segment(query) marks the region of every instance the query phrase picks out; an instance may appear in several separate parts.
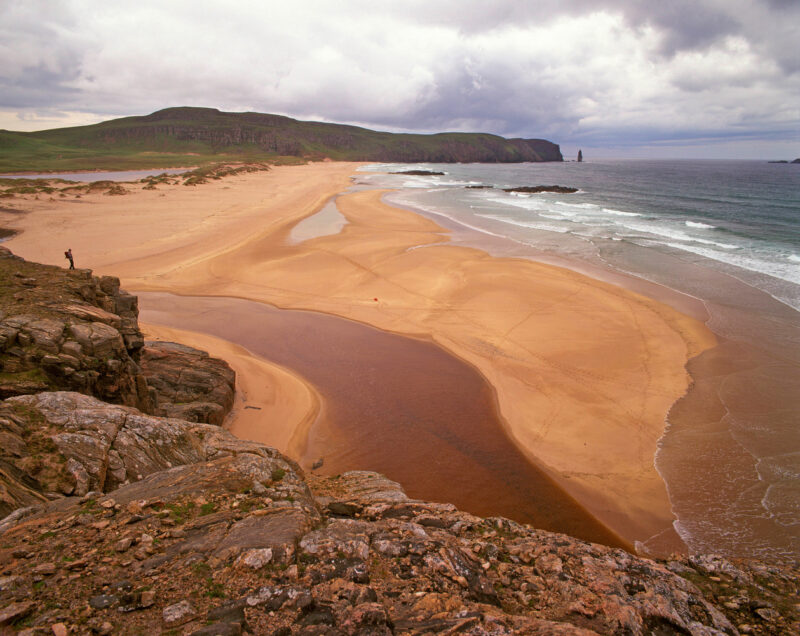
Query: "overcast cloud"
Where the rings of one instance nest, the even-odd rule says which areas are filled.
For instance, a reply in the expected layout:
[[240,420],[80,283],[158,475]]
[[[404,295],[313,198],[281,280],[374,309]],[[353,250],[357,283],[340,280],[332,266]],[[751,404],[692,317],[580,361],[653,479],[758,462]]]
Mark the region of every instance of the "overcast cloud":
[[124,4],[97,0],[32,1],[0,0],[0,129],[32,130],[87,123],[179,105],[209,106],[223,110],[273,112],[300,118],[352,123],[378,129],[429,132],[447,130],[486,131],[508,136],[545,137],[560,144],[569,155],[580,146],[606,156],[800,157],[800,0],[412,0],[385,3],[378,0],[301,0],[274,2],[149,1]]

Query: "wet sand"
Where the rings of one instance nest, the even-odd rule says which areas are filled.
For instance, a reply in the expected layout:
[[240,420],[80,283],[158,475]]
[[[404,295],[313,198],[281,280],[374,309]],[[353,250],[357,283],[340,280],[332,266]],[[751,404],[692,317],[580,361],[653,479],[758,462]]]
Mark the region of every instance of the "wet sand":
[[[236,391],[233,406],[225,426],[239,438],[262,442],[294,457],[300,457],[310,427],[320,414],[322,401],[318,391],[302,377],[283,367],[248,350],[226,330],[220,330],[222,337],[211,336],[212,328],[205,333],[191,330],[189,323],[181,324],[170,311],[152,312],[146,308],[140,315],[140,326],[147,340],[178,342],[208,352],[212,356],[225,360],[236,373]],[[155,313],[160,324],[149,324],[143,321]]]
[[[324,462],[319,472],[331,475],[354,469],[374,470],[402,483],[407,493],[416,498],[453,503],[461,509],[483,516],[500,515],[541,528],[567,533],[583,539],[621,547],[631,546],[599,523],[543,471],[530,462],[503,432],[493,389],[476,370],[430,342],[396,335],[337,317],[314,312],[283,310],[241,299],[185,297],[146,292],[140,294],[141,319],[149,323],[164,324],[223,337],[304,377],[322,397],[323,413],[311,427],[307,443],[293,451],[306,468],[320,458]],[[234,432],[245,437],[237,424]]]
[[[447,230],[426,218],[383,204],[379,190],[339,195],[336,206],[348,221],[340,233],[290,244],[287,237],[296,223],[320,210],[328,199],[346,189],[355,165],[329,163],[276,169],[268,173],[236,177],[194,189],[179,186],[122,197],[89,196],[79,201],[29,201],[31,214],[11,220],[24,232],[8,242],[12,250],[27,258],[60,264],[64,247],[72,247],[78,263],[121,277],[126,288],[137,291],[168,291],[183,295],[239,297],[287,308],[312,310],[345,317],[389,331],[430,340],[472,365],[494,388],[505,431],[518,449],[605,524],[630,541],[644,540],[669,528],[673,519],[665,487],[652,462],[668,409],[688,388],[687,360],[716,343],[704,324],[646,297],[563,269],[514,258],[494,258],[482,250],[447,245]],[[236,325],[227,319],[219,327],[230,329]],[[65,245],[51,245],[56,234]]]

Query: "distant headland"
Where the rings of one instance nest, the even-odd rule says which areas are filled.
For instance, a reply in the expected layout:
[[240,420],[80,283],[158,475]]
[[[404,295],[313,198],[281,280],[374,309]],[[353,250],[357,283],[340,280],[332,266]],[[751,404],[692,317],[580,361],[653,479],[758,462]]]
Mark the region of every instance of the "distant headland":
[[0,173],[27,171],[116,170],[203,165],[207,163],[267,161],[273,163],[291,163],[329,159],[333,160],[412,163],[423,162],[443,163],[466,162],[502,163],[563,161],[559,145],[543,139],[507,139],[493,134],[450,132],[434,134],[412,134],[381,132],[348,125],[303,121],[272,114],[223,112],[212,108],[177,107],[160,110],[149,115],[122,118],[91,125],[32,132],[0,131],[0,147],[4,148],[0,162]]

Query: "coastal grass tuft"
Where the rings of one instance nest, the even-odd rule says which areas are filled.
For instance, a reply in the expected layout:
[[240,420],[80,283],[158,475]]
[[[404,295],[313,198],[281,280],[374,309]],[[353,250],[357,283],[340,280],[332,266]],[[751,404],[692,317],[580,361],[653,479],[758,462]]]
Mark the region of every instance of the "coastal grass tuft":
[[195,503],[193,501],[189,501],[184,504],[172,503],[168,504],[167,507],[173,520],[177,523],[180,524],[184,523],[191,515],[195,507]]

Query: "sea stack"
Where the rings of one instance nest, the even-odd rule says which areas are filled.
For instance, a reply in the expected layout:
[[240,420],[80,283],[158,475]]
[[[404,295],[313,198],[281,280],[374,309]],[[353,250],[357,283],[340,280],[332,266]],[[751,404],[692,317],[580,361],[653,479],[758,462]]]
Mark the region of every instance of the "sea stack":
[[578,162],[582,162],[583,161],[582,150],[579,149],[578,155],[577,156],[577,160]]

